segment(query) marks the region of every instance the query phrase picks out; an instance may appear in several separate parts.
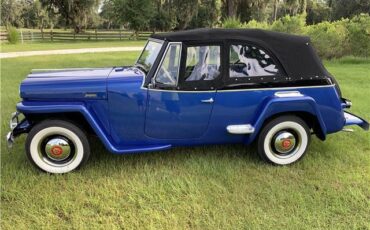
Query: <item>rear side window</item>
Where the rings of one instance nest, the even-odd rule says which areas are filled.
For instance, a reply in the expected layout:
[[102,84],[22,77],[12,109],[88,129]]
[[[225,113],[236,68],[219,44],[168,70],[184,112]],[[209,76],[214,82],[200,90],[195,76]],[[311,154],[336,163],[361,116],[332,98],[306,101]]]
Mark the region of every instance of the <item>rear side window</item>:
[[264,50],[260,48],[253,45],[239,44],[230,44],[229,63],[229,77],[232,78],[255,77],[265,76],[269,76],[280,75],[279,70],[276,64],[269,54]]
[[185,70],[185,74],[184,78],[186,82],[195,81],[205,81],[214,80],[220,76],[220,46],[194,46],[190,47],[187,47],[186,63]]

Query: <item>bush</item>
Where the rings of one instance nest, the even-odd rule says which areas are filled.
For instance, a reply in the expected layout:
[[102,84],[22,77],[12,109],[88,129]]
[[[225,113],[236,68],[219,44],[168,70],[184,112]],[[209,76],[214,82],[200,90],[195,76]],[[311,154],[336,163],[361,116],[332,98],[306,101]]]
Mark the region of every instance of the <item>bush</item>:
[[360,56],[369,57],[370,55],[370,18],[369,14],[362,14],[352,18],[347,24],[347,28],[349,33],[348,39],[349,41],[349,45],[351,52],[352,55],[356,56]]
[[19,42],[19,34],[15,27],[9,27],[7,31],[7,39],[11,44],[15,44]]
[[268,29],[281,32],[296,34],[301,34],[309,36],[320,57],[329,59],[334,58],[339,58],[346,55],[369,57],[370,55],[370,18],[369,14],[361,14],[350,19],[343,19],[339,21],[331,22],[322,22],[318,24],[307,26],[305,22],[306,18],[305,13],[297,16],[290,16],[288,15],[278,20],[271,24],[264,22],[259,22],[255,20],[252,20],[247,23],[242,24],[238,18],[227,18],[223,23],[223,28],[253,28]]
[[310,37],[313,44],[317,51],[319,56],[325,58],[336,58],[341,57],[349,53],[348,36],[348,31],[345,25],[345,21],[339,21],[335,22],[324,22],[306,27],[306,34]]
[[271,27],[271,29],[275,31],[288,33],[297,34],[303,34],[306,23],[306,14],[300,14],[302,15],[292,16],[287,15],[274,22]]
[[259,22],[253,19],[254,20],[252,20],[247,23],[243,25],[243,27],[248,28],[266,29],[269,29],[270,27],[268,23],[266,22]]
[[239,19],[240,18],[233,17],[229,17],[227,18],[223,21],[222,26],[224,28],[242,28],[242,24]]

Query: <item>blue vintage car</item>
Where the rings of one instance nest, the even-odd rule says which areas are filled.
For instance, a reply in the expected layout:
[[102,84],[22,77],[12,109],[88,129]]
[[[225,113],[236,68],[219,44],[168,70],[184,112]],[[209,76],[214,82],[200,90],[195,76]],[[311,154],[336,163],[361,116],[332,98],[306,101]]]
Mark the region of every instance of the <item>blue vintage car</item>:
[[[130,67],[97,68],[89,69],[33,70],[20,85],[21,102],[17,104],[17,111],[11,118],[10,124],[12,131],[6,136],[10,145],[16,136],[28,132],[25,146],[28,158],[37,168],[50,173],[67,173],[81,166],[88,160],[90,153],[88,134],[96,135],[109,152],[122,154],[163,150],[171,147],[229,143],[257,144],[257,151],[263,160],[278,165],[288,165],[302,158],[309,146],[311,134],[315,134],[319,139],[324,140],[327,134],[338,132],[348,125],[358,125],[367,131],[369,125],[366,121],[344,110],[350,108],[351,102],[343,98],[334,77],[326,70],[315,52],[308,37],[298,36],[260,30],[200,29],[179,32],[156,34],[151,36],[136,63]],[[19,119],[20,114],[25,119]]]

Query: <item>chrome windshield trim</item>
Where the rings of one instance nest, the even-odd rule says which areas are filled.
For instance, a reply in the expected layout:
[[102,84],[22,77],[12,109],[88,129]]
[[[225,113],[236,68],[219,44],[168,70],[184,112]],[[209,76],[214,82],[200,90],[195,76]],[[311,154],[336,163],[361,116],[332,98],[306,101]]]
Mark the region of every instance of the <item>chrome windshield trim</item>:
[[[163,45],[163,43],[166,41],[162,40],[153,38],[149,38],[147,42],[143,48],[140,54],[135,62],[135,65],[140,58],[146,47],[150,40],[151,41],[157,42],[161,44],[161,50]],[[144,85],[146,80],[147,74],[143,72],[145,71],[140,70],[143,74],[142,84],[141,85],[141,89],[146,89],[148,88],[144,88]]]
[[161,44],[161,49],[164,42],[165,41],[157,39],[151,38],[150,37],[147,41],[147,42],[143,48],[140,54],[136,60],[135,62],[135,66],[136,64],[142,55],[145,50],[145,49],[150,41],[156,42]]

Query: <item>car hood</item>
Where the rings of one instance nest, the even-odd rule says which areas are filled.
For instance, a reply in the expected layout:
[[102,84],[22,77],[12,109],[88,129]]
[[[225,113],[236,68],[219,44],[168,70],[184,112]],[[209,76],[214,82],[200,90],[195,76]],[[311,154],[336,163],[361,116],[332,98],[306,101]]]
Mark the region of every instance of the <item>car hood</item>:
[[43,80],[47,80],[47,79],[55,81],[56,80],[86,80],[93,79],[106,78],[112,70],[114,68],[75,68],[71,69],[48,69],[32,70],[32,71],[27,77],[28,80],[38,80],[36,79]]
[[51,100],[64,99],[62,100],[71,99],[107,99],[107,77],[113,72],[121,72],[120,76],[125,78],[132,76],[137,76],[137,72],[135,68],[121,67],[112,67],[110,68],[91,68],[69,69],[39,70],[33,70],[21,84],[20,89],[20,96],[24,99],[28,99],[32,100],[34,99]]

